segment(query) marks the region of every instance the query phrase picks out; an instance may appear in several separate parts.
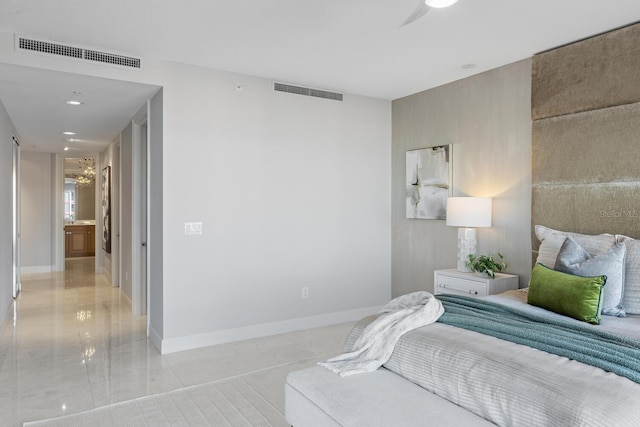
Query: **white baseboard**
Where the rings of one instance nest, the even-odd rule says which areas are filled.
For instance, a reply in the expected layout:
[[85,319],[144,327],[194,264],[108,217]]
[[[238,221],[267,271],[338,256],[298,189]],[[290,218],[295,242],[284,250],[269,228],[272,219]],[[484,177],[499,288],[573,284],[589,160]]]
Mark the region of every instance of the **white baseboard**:
[[151,342],[158,351],[161,352],[162,346],[162,339],[160,335],[155,330],[152,325],[149,325],[149,329],[148,332],[149,336],[148,337]]
[[130,307],[131,307],[132,303],[131,298],[124,292],[120,288],[120,295],[123,297]]
[[111,271],[103,266],[102,268],[101,266],[101,271],[102,273],[109,282],[110,283],[112,287],[116,287],[113,283],[111,273]]
[[[161,354],[165,354],[194,349],[214,345],[278,334],[348,322],[355,321],[380,311],[383,306],[374,306],[338,312],[292,319],[283,321],[267,323],[200,334],[181,337],[162,339],[158,336],[151,337],[152,331],[149,332],[150,338],[155,346],[160,349]],[[157,339],[161,342],[156,343]]]
[[20,272],[21,276],[32,274],[50,273],[54,271],[55,271],[55,269],[53,265],[48,265],[50,266],[37,266],[21,267]]

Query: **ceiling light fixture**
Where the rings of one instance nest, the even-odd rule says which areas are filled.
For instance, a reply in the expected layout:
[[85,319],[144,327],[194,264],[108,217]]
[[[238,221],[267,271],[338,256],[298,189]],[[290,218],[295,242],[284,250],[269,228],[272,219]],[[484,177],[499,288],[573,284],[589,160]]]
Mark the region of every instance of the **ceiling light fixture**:
[[68,100],[67,99],[66,104],[76,106],[83,105],[84,103],[80,101],[74,100]]
[[85,158],[81,159],[77,159],[77,170],[73,173],[68,173],[67,177],[75,179],[78,186],[82,188],[87,188],[93,186],[96,178],[96,163],[95,158]]
[[66,131],[62,133],[65,135],[69,135],[69,136],[77,134],[75,132],[67,131]]
[[430,7],[435,8],[443,8],[448,7],[456,3],[459,0],[425,0],[425,4]]

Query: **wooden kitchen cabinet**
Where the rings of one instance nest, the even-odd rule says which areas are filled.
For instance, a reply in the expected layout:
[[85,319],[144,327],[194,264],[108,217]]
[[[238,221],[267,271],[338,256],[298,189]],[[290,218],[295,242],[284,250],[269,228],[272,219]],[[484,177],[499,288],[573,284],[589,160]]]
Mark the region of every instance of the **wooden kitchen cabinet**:
[[91,226],[86,226],[88,227],[87,234],[87,250],[88,256],[94,256],[95,254],[95,225],[89,225]]
[[65,225],[65,257],[76,257],[91,256],[95,255],[95,225]]

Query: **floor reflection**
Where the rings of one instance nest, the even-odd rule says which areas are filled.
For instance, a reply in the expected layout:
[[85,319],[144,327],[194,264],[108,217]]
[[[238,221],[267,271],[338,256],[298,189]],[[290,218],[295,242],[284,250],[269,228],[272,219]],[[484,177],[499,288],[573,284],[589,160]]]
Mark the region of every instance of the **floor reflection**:
[[353,324],[343,324],[185,351],[162,356],[148,341],[146,335],[146,317],[133,317],[128,299],[101,274],[95,275],[94,258],[67,259],[65,273],[40,274],[22,278],[22,291],[7,317],[0,325],[0,426],[21,426],[23,422],[45,419],[84,411],[102,406],[199,384],[223,380],[240,381],[260,396],[268,406],[275,409],[281,416],[276,425],[287,425],[284,419],[284,382],[288,372],[315,364],[339,353]]
[[[42,419],[80,411],[146,394],[148,389],[137,386],[148,381],[145,377],[131,378],[132,371],[140,369],[145,373],[149,364],[162,359],[159,353],[146,342],[146,317],[133,318],[128,300],[101,275],[95,273],[95,258],[66,258],[64,272],[34,275],[23,278],[21,295],[13,302],[12,313],[2,324],[0,355],[1,366],[0,373],[0,409],[3,413],[1,425],[20,425],[24,421]],[[181,386],[174,374],[166,384],[169,389]],[[126,389],[131,393],[120,393]]]

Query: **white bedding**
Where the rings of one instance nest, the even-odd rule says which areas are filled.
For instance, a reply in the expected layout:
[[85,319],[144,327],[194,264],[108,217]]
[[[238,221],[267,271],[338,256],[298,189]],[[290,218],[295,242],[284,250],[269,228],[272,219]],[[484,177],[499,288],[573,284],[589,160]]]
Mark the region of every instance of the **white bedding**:
[[383,307],[382,315],[364,329],[353,346],[353,350],[318,364],[343,377],[374,371],[384,364],[389,358],[399,338],[408,331],[435,322],[443,314],[444,310],[441,302],[429,293],[421,291],[403,295],[392,300]]
[[[399,340],[391,357],[384,366],[414,383],[498,425],[515,427],[520,426],[640,426],[640,384],[601,369],[525,346],[436,322],[408,333]],[[632,336],[638,336],[636,325],[640,326],[637,316],[624,319],[606,317],[599,327]],[[499,296],[486,297],[492,301],[536,311],[545,310],[526,304],[526,292],[511,291]],[[368,321],[364,321],[353,330],[356,336]],[[354,341],[351,336],[347,342],[347,347]]]

